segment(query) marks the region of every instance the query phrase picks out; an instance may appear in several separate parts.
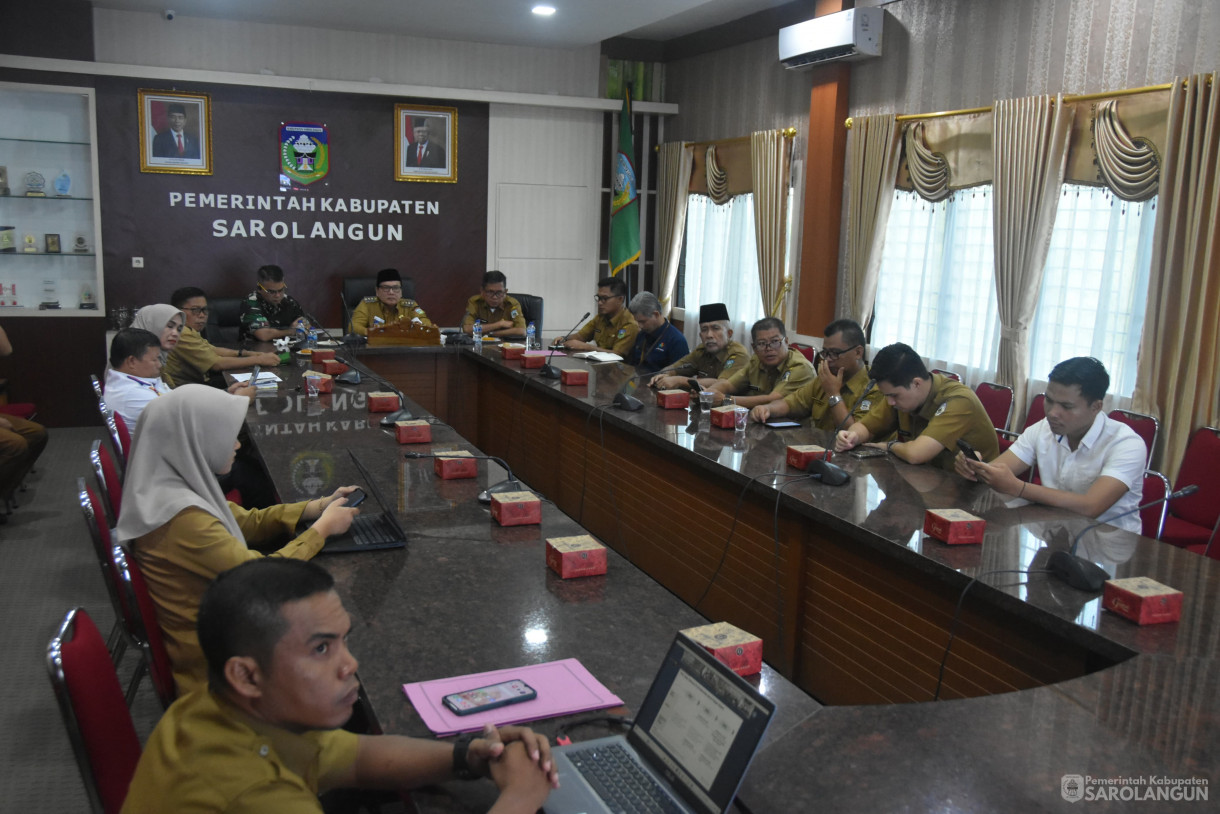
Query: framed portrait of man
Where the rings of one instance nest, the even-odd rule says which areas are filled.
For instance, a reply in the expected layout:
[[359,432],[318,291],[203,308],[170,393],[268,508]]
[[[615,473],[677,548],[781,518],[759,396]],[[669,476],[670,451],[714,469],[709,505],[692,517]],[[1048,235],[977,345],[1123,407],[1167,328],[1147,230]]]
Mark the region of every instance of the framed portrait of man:
[[449,183],[457,182],[457,137],[458,117],[456,108],[449,107],[395,104],[396,180]]
[[212,159],[210,101],[206,94],[196,94],[142,89],[138,91],[139,106],[140,164],[142,172],[178,173],[212,175]]

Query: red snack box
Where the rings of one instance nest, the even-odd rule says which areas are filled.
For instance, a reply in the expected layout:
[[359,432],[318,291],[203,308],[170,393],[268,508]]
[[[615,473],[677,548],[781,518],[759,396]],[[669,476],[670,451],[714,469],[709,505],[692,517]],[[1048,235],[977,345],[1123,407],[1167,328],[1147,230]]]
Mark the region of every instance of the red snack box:
[[432,441],[431,426],[426,420],[403,420],[395,423],[396,441],[401,444],[428,443]]
[[367,398],[368,406],[370,413],[384,413],[393,412],[399,409],[399,398],[395,393],[389,392],[370,392]]
[[666,409],[683,409],[689,406],[690,400],[690,395],[687,391],[681,390],[659,390],[656,395],[657,406]]
[[313,379],[316,384],[318,394],[333,392],[334,386],[334,380],[330,375],[319,371],[307,370],[302,375],[303,378]]
[[570,537],[552,538],[547,539],[546,556],[546,565],[563,579],[578,577],[601,575],[607,573],[607,555],[605,547],[588,534]]
[[763,640],[728,623],[721,622],[688,629],[680,631],[700,645],[740,676],[752,675],[761,672]]
[[472,457],[470,451],[459,451],[444,452],[444,457],[438,457],[434,459],[434,472],[443,480],[476,478],[478,473],[478,461]]
[[546,364],[547,354],[543,352],[524,352],[520,359],[521,367],[529,369],[540,368]]
[[323,361],[335,359],[335,351],[332,349],[312,349],[311,356],[313,364],[318,365]]
[[564,385],[587,385],[588,381],[589,375],[587,370],[567,369],[561,369],[561,383]]
[[322,371],[329,375],[339,375],[349,370],[348,366],[334,359],[322,360],[319,365]]
[[491,516],[502,526],[532,525],[541,523],[541,502],[534,493],[527,491],[493,493],[491,500]]
[[833,452],[821,446],[815,445],[787,445],[786,461],[788,465],[802,470],[806,468],[812,460],[818,459],[829,460],[833,459]]
[[735,429],[735,417],[736,407],[733,405],[723,405],[721,406],[712,408],[710,416],[712,426],[722,428]]
[[502,343],[500,347],[502,358],[506,360],[518,359],[522,358],[526,348],[525,344],[517,343]]
[[1182,592],[1145,577],[1107,580],[1104,585],[1102,601],[1103,607],[1135,622],[1140,625],[1155,624],[1178,621],[1180,617],[1183,598]]
[[982,543],[986,524],[984,520],[962,510],[956,509],[928,509],[925,514],[924,533],[950,545]]

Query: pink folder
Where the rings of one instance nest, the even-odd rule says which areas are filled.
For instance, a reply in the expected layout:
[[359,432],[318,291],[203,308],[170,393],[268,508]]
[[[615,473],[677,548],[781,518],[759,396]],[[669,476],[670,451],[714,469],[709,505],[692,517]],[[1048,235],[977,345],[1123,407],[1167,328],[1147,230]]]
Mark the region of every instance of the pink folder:
[[[532,721],[621,705],[622,701],[601,684],[576,658],[403,685],[404,691],[427,727],[437,735],[442,737],[462,732],[479,731],[489,722],[497,726]],[[536,691],[538,697],[529,701],[463,716],[454,715],[441,701],[444,696],[510,680],[521,679]]]

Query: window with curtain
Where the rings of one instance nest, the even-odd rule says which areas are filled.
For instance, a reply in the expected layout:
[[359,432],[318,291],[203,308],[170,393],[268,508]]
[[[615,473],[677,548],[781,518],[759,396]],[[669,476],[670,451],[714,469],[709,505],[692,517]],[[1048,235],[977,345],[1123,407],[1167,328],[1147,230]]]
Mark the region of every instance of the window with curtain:
[[1126,406],[1134,389],[1138,349],[1143,326],[1155,215],[1155,198],[1139,204],[1120,201],[1104,188],[1065,185],[1060,199],[1038,305],[1031,332],[1031,392],[1040,392],[1048,373],[1058,361],[1077,356],[1094,356],[1104,363],[1111,377],[1111,392],[1118,406]]
[[[747,193],[733,198],[723,205],[715,205],[709,196],[695,194],[689,195],[684,248],[683,307],[696,310],[703,303],[724,302],[733,320],[734,338],[748,345],[748,337],[743,340],[744,332],[763,313],[758,270],[752,194]],[[687,319],[688,326],[698,322]]]
[[889,218],[879,274],[871,341],[875,348],[902,341],[930,360],[933,367],[953,369],[971,382],[994,378],[999,338],[999,324],[993,275],[992,198],[990,186],[958,191],[935,205],[907,191],[896,191]]

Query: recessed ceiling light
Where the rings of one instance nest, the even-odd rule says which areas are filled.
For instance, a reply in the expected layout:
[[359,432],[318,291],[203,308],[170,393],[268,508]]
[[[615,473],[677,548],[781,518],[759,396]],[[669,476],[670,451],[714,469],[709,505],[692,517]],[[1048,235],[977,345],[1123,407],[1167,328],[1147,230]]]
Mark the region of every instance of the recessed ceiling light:
[[544,16],[552,16],[556,11],[555,7],[548,5],[540,5],[533,6],[532,11],[535,15]]

